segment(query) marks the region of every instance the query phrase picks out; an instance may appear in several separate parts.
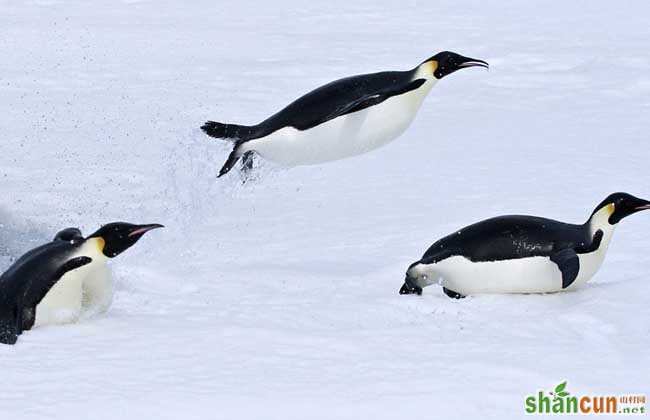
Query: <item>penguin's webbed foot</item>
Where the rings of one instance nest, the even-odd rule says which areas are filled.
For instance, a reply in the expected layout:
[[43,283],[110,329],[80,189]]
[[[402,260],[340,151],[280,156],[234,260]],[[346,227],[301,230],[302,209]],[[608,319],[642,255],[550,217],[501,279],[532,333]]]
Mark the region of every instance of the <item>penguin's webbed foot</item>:
[[252,151],[247,151],[242,155],[242,159],[241,168],[242,172],[246,172],[250,171],[253,167],[254,159],[254,152]]
[[465,296],[458,293],[452,290],[443,287],[443,292],[449,297],[453,299],[458,299],[465,298]]
[[399,294],[402,295],[409,294],[413,294],[422,295],[422,288],[417,286],[410,286],[405,282],[399,291]]
[[242,183],[243,185],[252,179],[251,173],[254,167],[254,159],[255,151],[246,151],[242,156],[242,160],[240,168],[240,172]]

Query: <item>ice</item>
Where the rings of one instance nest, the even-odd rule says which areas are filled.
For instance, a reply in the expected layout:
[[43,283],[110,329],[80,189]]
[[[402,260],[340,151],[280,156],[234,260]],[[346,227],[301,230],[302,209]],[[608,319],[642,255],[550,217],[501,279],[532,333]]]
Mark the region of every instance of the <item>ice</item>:
[[[165,224],[112,263],[118,287],[110,312],[77,324],[36,329],[22,335],[17,346],[0,346],[0,408],[1,418],[206,419],[522,418],[525,395],[567,380],[571,392],[640,393],[647,391],[650,360],[649,212],[626,218],[616,232],[604,266],[588,286],[573,293],[552,295],[478,296],[454,302],[432,286],[421,297],[397,295],[406,269],[437,239],[465,225],[499,214],[533,214],[575,223],[585,221],[596,204],[613,191],[625,191],[648,199],[648,148],[650,7],[642,2],[605,2],[359,1],[297,2],[64,1],[0,2],[0,180],[0,267],[65,227],[78,225],[86,234],[111,221]],[[489,61],[491,70],[467,69],[445,78],[434,88],[410,129],[400,139],[373,153],[329,164],[285,170],[264,163],[257,181],[242,186],[237,172],[215,179],[231,147],[197,129],[206,119],[245,124],[258,122],[308,90],[337,78],[365,72],[411,68],[443,49]]]

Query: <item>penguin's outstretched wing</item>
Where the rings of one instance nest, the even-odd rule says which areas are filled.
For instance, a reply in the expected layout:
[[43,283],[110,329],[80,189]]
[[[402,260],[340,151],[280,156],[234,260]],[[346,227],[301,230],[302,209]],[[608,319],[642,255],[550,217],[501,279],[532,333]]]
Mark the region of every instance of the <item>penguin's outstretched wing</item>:
[[562,289],[565,289],[571,285],[575,280],[578,274],[580,266],[578,256],[575,250],[570,248],[566,248],[550,256],[551,261],[557,265],[562,274]]
[[600,246],[603,236],[603,231],[599,229],[595,232],[590,244],[579,246],[573,249],[571,248],[564,249],[550,256],[551,261],[557,264],[562,274],[562,289],[569,287],[575,280],[579,272],[580,267],[578,254],[583,254],[596,251]]
[[590,244],[581,246],[575,248],[576,253],[580,254],[589,253],[596,251],[600,246],[604,234],[602,230],[598,229],[595,233]]
[[292,127],[298,130],[307,130],[330,120],[349,113],[355,112],[382,102],[393,96],[400,95],[420,87],[425,83],[425,79],[413,79],[413,71],[404,72],[384,72],[354,76],[335,81],[320,87],[299,98],[283,109],[256,126],[257,133],[255,138],[265,136],[283,127]]
[[313,123],[314,126],[325,122],[340,116],[359,111],[382,102],[393,96],[399,95],[419,88],[425,81],[425,79],[417,79],[404,86],[400,85],[392,86],[373,93],[366,94],[356,99],[344,104],[333,110],[330,114],[325,116],[320,120]]

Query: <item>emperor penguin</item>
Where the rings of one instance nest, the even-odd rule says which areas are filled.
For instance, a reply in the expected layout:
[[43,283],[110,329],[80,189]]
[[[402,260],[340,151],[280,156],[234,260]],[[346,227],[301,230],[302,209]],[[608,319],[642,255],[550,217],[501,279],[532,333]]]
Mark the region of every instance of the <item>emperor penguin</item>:
[[485,61],[462,56],[445,50],[429,58],[409,71],[390,71],[352,76],[328,83],[302,96],[275,114],[258,124],[250,126],[208,121],[200,128],[211,137],[227,139],[233,142],[233,149],[219,173],[219,177],[229,172],[239,159],[244,156],[244,169],[250,168],[254,152],[263,158],[287,167],[317,164],[363,154],[387,144],[401,135],[412,122],[424,99],[438,80],[458,70],[476,66],[489,67]]
[[[50,246],[62,243],[76,244],[76,255],[84,256],[92,260],[88,264],[67,273],[46,293],[36,308],[34,326],[71,323],[77,321],[81,315],[89,315],[106,311],[112,302],[113,292],[113,280],[107,262],[135,244],[146,232],[163,226],[159,224],[145,224],[141,225],[122,222],[115,222],[104,225],[85,239],[77,228],[69,228],[62,231],[57,234]],[[31,264],[39,264],[39,262],[27,262]]]
[[421,259],[411,264],[407,269],[405,281],[399,292],[401,294],[421,294],[423,288],[432,284],[442,284],[444,293],[451,298],[459,298],[469,295],[489,293],[546,293],[573,290],[585,284],[599,270],[616,226],[623,218],[640,211],[650,209],[650,202],[619,191],[610,195],[598,205],[584,224],[570,224],[540,217],[516,215],[495,217],[473,224],[437,241],[426,251]]
[[37,307],[47,293],[60,281],[62,277],[91,263],[92,259],[81,252],[83,241],[76,238],[68,241],[56,240],[31,250],[22,256],[0,276],[0,343],[7,344],[15,344],[19,336],[23,331],[31,329],[34,324]]

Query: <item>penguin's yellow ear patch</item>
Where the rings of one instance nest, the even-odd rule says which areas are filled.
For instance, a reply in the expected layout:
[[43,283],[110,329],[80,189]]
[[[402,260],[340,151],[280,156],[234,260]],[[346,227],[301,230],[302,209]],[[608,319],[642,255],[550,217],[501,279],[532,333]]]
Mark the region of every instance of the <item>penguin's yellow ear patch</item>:
[[96,241],[95,242],[99,252],[103,252],[103,250],[105,246],[105,240],[101,237],[95,237]]
[[615,204],[613,203],[611,203],[607,205],[607,212],[610,217],[615,211]]
[[430,60],[430,61],[426,63],[430,66],[430,71],[432,75],[437,69],[438,67],[438,62],[435,60]]

